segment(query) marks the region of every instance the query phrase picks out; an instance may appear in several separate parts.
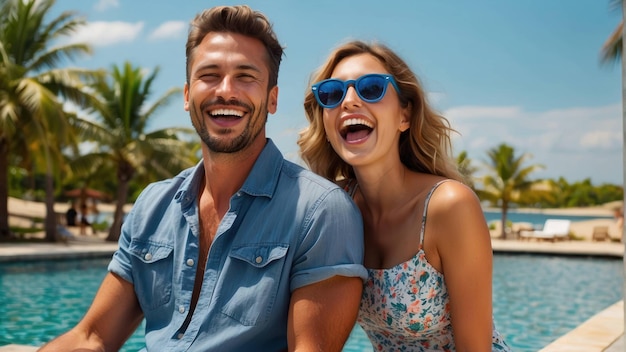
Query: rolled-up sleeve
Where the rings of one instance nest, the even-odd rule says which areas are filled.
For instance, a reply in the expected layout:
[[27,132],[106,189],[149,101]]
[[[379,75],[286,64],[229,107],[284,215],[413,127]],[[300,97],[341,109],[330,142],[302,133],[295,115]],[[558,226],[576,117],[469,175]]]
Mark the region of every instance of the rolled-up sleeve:
[[357,207],[343,190],[337,188],[332,190],[323,198],[319,201],[316,207],[312,207],[306,217],[303,225],[302,242],[297,251],[291,279],[291,290],[328,279],[334,276],[361,277],[364,281],[367,277],[367,272],[363,265],[364,248],[362,219]]
[[112,259],[108,266],[108,271],[118,275],[128,282],[133,283],[132,267],[131,263],[129,250],[130,246],[131,238],[129,231],[130,221],[132,218],[132,209],[131,212],[123,224],[121,234],[118,243],[118,248],[113,255]]

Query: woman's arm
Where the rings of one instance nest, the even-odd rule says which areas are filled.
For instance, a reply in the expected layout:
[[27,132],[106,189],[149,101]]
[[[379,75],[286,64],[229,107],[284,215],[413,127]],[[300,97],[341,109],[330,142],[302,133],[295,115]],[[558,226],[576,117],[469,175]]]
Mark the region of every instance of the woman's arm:
[[288,339],[289,351],[341,352],[355,324],[359,307],[363,283],[361,278],[357,277],[334,276],[328,279],[296,289],[293,293],[290,304],[288,327]]
[[441,267],[449,294],[451,317],[457,351],[491,351],[491,342],[493,325],[492,308],[492,251],[490,234],[478,199],[472,190],[462,184],[455,182],[445,182],[434,194],[428,211],[429,217],[427,225],[434,225],[425,233],[431,233],[431,239],[435,238],[437,251],[440,257]]

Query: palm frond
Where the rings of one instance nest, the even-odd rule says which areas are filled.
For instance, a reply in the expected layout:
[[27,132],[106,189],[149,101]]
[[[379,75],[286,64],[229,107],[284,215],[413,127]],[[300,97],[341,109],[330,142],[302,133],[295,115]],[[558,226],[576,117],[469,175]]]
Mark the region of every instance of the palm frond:
[[600,54],[600,60],[602,64],[610,64],[619,63],[622,53],[622,39],[623,33],[624,21],[622,20],[615,30],[611,34],[602,46]]

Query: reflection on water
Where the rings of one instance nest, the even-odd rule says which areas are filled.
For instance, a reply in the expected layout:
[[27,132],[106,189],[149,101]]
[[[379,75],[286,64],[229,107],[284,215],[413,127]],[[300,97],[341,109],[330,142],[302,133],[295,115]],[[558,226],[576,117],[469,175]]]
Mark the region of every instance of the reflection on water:
[[[494,259],[494,317],[497,328],[504,335],[514,351],[537,351],[600,311],[622,298],[622,261],[614,259],[495,254]],[[107,259],[52,261],[33,263],[20,263],[0,264],[0,345],[15,344],[40,345],[74,325],[84,314],[106,272]],[[361,328],[356,327],[343,351],[353,352],[373,351]],[[143,324],[126,344],[121,351],[137,351],[143,347]]]

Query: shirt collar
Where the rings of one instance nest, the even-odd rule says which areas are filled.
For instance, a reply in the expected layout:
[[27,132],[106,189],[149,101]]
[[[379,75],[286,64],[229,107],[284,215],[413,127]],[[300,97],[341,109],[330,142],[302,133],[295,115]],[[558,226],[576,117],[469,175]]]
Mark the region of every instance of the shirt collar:
[[[253,196],[264,196],[271,198],[275,192],[284,159],[281,153],[270,138],[267,138],[267,143],[259,156],[255,162],[251,171],[240,190],[241,191]],[[177,194],[177,198],[181,201],[183,208],[190,205],[196,199],[198,189],[204,176],[203,164],[202,160],[191,170],[192,175],[186,179],[181,185],[180,190]]]
[[243,185],[241,191],[254,196],[264,196],[271,198],[273,195],[277,185],[284,159],[281,153],[270,138],[267,138],[267,143],[256,161],[249,175]]

